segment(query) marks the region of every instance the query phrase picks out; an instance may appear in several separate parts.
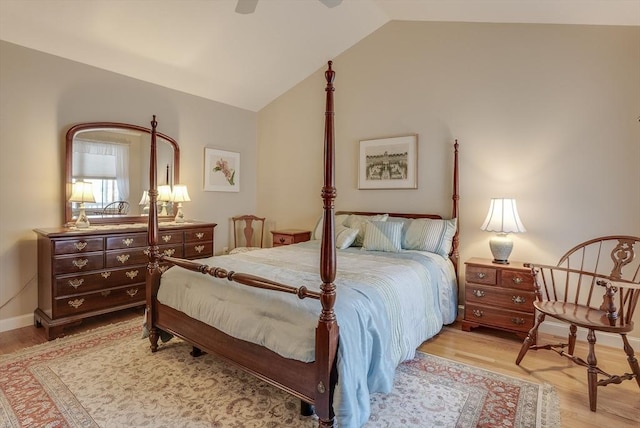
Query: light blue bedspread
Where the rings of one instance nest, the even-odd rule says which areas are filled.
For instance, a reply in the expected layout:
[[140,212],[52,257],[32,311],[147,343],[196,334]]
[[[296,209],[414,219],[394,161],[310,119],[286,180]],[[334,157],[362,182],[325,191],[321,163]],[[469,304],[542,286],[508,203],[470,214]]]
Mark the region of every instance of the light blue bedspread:
[[[395,369],[400,362],[414,357],[416,348],[424,341],[438,333],[443,325],[455,321],[457,304],[457,290],[454,270],[451,262],[436,254],[413,251],[396,253],[363,251],[358,248],[338,250],[335,311],[340,329],[340,341],[337,364],[339,378],[334,400],[334,409],[339,427],[360,427],[368,420],[370,412],[370,393],[391,391]],[[285,357],[306,362],[313,361],[315,356],[315,332],[321,307],[320,302],[312,299],[299,300],[295,295],[257,289],[174,267],[163,274],[157,299],[162,303],[177,309],[234,337],[264,346]],[[319,259],[319,240],[304,243],[261,250],[230,256],[213,257],[199,262],[238,272],[249,273],[297,287],[303,286],[320,292]]]

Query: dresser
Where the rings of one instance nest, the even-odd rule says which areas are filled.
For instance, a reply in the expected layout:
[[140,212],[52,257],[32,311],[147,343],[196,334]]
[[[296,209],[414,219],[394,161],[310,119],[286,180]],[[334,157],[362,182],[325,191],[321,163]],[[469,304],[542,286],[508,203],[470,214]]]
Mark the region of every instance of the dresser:
[[525,266],[522,262],[512,261],[508,264],[495,264],[490,259],[472,258],[465,263],[465,314],[461,329],[468,331],[475,327],[484,326],[516,333],[519,337],[524,338],[533,326],[535,315],[533,304],[535,297],[534,279],[530,268]]
[[[37,236],[38,266],[38,307],[34,313],[35,326],[44,326],[48,340],[64,335],[64,327],[88,317],[132,307],[144,305],[146,300],[145,283],[148,259],[147,224],[122,224],[121,225],[95,226],[85,230],[62,228],[35,229]],[[214,229],[217,224],[196,222],[180,223],[160,223],[159,250],[166,255],[190,259],[210,257],[214,252]]]
[[293,244],[310,240],[311,232],[307,230],[293,229],[283,229],[281,230],[275,230],[271,231],[272,235],[272,246],[274,247]]

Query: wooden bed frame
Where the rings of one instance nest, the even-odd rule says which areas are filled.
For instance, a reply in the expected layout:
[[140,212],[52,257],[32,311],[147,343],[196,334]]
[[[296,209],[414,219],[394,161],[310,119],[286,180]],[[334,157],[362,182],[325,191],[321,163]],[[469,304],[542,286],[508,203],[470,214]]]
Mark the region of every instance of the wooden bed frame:
[[[336,289],[334,282],[336,275],[336,257],[334,207],[336,192],[334,180],[334,132],[333,83],[335,76],[330,60],[325,74],[326,82],[326,104],[324,142],[324,183],[322,191],[324,221],[320,255],[320,292],[311,291],[304,287],[297,288],[255,276],[207,266],[190,261],[166,256],[159,252],[158,239],[158,218],[156,210],[150,210],[148,236],[150,258],[146,280],[147,306],[147,322],[152,353],[158,350],[159,329],[169,332],[194,345],[194,354],[201,350],[215,354],[263,380],[301,399],[303,413],[308,414],[312,404],[319,419],[319,427],[334,427],[333,396],[337,378],[336,358],[339,340],[339,329],[334,308]],[[295,294],[301,299],[307,298],[318,299],[322,307],[316,330],[315,349],[315,361],[307,363],[285,358],[264,347],[229,336],[217,329],[158,302],[157,297],[161,275],[160,263],[180,266],[187,269],[249,286]],[[150,206],[155,206],[157,201],[156,131],[157,123],[154,115],[151,125]],[[454,164],[453,217],[458,216],[458,158],[456,141],[455,146]],[[458,255],[458,234],[456,230],[451,256],[457,271]],[[436,215],[401,214],[389,214],[394,216],[440,218]]]

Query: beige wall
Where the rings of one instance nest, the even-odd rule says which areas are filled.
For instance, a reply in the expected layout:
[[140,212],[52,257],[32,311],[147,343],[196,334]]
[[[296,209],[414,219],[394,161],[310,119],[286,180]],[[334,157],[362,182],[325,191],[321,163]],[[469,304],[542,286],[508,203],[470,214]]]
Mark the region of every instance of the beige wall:
[[[216,253],[228,244],[229,229],[228,220],[231,216],[256,210],[256,113],[210,101],[0,41],[0,193],[2,200],[0,207],[0,306],[0,331],[31,324],[33,311],[37,306],[36,269],[36,238],[32,228],[57,226],[63,223],[62,188],[65,132],[73,124],[92,121],[113,121],[130,123],[148,127],[153,114],[158,115],[159,131],[176,138],[181,148],[181,183],[188,185],[192,202],[183,204],[187,218],[216,222]],[[203,192],[203,155],[205,146],[240,152],[242,172],[240,193]]]
[[[334,59],[337,162],[337,209],[408,212],[435,212],[449,217],[453,139],[460,140],[461,258],[491,257],[488,244],[491,235],[479,230],[492,197],[515,197],[527,233],[513,236],[515,246],[511,259],[554,263],[567,248],[592,237],[610,234],[640,235],[640,27],[391,22]],[[324,83],[323,68],[258,113],[258,211],[277,222],[277,227],[312,228],[321,212]],[[419,133],[419,183],[417,190],[357,190],[358,140]]]

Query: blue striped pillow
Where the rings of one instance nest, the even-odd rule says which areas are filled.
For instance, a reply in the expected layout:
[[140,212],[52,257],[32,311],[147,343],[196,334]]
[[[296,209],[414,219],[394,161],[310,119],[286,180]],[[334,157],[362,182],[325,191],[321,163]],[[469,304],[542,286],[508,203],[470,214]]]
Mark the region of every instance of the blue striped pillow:
[[418,250],[432,252],[447,258],[451,251],[453,236],[455,235],[457,222],[455,218],[450,220],[436,219],[415,219],[409,224],[402,244],[402,248],[410,250]]
[[364,241],[362,247],[363,250],[394,252],[399,252],[401,249],[402,223],[397,222],[375,221],[370,221],[366,223]]

